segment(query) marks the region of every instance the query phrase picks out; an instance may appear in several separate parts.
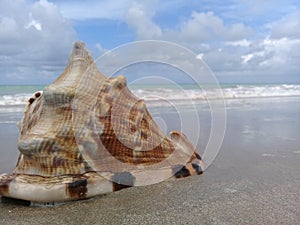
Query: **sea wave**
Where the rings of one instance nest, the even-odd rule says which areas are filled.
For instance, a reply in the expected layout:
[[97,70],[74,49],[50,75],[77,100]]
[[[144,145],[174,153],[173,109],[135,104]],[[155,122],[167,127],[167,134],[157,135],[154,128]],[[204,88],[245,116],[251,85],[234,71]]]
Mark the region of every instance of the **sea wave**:
[[[300,96],[300,85],[291,85],[284,84],[280,85],[230,85],[221,87],[222,92],[213,87],[207,88],[203,90],[199,87],[194,85],[192,88],[189,84],[188,89],[185,85],[180,86],[180,85],[175,88],[171,87],[142,87],[144,88],[134,87],[130,89],[136,96],[149,102],[153,101],[154,102],[174,101],[195,100],[216,99],[224,98],[225,99],[234,99],[253,98],[276,97],[283,97]],[[32,93],[15,93],[13,94],[6,94],[0,95],[0,106],[12,110],[17,110],[11,106],[20,106],[22,107],[27,104],[28,100],[32,95]]]
[[0,106],[10,106],[19,105],[23,105],[27,104],[28,100],[32,95],[32,93],[19,93],[17,94],[10,94],[0,95]]
[[183,100],[187,99],[194,100],[217,99],[223,98],[226,99],[232,99],[253,98],[276,97],[287,97],[300,96],[300,85],[285,85],[266,85],[262,86],[248,85],[237,85],[225,87],[221,87],[221,91],[214,88],[206,88],[202,90],[200,87],[196,89],[182,89],[178,88],[174,89],[142,89],[132,90],[135,95],[141,98],[149,101],[168,100]]
[[224,94],[224,98],[251,98],[272,97],[287,97],[300,96],[300,85],[293,85],[283,84],[281,85],[260,85],[262,86],[249,85],[243,86],[245,85],[237,85],[236,87],[232,88],[226,88],[223,90]]

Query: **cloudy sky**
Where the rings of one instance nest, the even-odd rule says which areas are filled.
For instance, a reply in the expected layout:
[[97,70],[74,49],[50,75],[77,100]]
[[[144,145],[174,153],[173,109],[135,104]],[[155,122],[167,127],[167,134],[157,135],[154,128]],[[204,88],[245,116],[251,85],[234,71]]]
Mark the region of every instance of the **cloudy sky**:
[[300,83],[300,0],[294,0],[227,0],[221,1],[199,0],[166,0],[162,1],[148,0],[143,1],[125,0],[42,0],[38,1],[28,0],[0,0],[0,84],[46,84],[53,81],[62,71],[67,61],[73,42],[77,40],[84,40],[95,59],[108,50],[129,42],[152,39],[174,42],[190,49],[207,63],[216,75],[220,82],[267,82]]

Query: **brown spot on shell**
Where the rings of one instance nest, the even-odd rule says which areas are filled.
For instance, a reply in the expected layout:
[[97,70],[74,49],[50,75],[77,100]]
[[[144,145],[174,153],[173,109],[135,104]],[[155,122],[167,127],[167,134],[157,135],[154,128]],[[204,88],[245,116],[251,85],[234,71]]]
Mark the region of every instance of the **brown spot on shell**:
[[36,99],[37,98],[41,96],[41,93],[40,92],[36,92],[35,95]]
[[31,98],[28,100],[29,104],[31,104],[36,100],[33,98]]
[[197,151],[195,151],[195,155],[198,160],[202,160],[201,156],[200,155]]
[[112,177],[112,181],[113,180],[117,182],[113,182],[113,192],[123,189],[127,188],[132,187],[134,186],[135,178],[131,173],[127,172],[119,172],[121,173],[117,173]]
[[4,179],[0,179],[0,195],[3,194],[8,194],[9,190],[9,184],[11,183],[14,178],[10,176],[5,176]]
[[[182,165],[179,165],[175,167],[174,166],[173,171],[175,172],[174,176],[177,178],[180,178],[187,177],[191,175],[190,171],[188,170],[186,166]],[[178,167],[181,167],[179,170]]]
[[71,182],[73,183],[68,183],[67,188],[67,192],[68,196],[72,199],[81,199],[86,198],[87,190],[87,180],[85,179],[80,179],[78,180]]
[[203,170],[200,165],[193,163],[192,162],[192,166],[197,174],[199,175],[203,173]]

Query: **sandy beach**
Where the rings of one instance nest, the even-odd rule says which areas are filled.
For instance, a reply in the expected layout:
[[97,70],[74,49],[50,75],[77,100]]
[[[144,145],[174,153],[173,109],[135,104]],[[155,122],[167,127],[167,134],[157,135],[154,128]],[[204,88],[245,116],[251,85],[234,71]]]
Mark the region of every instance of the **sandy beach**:
[[300,0],[282,1],[202,1],[168,0],[160,1],[32,0],[0,0],[0,225],[199,225],[300,225]]
[[[149,186],[125,189],[118,192],[83,201],[79,201],[53,207],[29,207],[11,203],[0,203],[0,224],[140,224],[300,224],[300,142],[299,137],[300,117],[300,98],[288,98],[250,99],[227,101],[227,125],[226,134],[219,154],[211,166],[200,176],[186,178],[175,181],[168,181]],[[18,153],[14,148],[16,134],[10,133],[10,140],[0,131],[1,151],[1,172],[9,172],[14,165],[16,160],[11,159]],[[205,115],[200,121],[204,130],[208,127]],[[204,144],[199,143],[199,148]]]

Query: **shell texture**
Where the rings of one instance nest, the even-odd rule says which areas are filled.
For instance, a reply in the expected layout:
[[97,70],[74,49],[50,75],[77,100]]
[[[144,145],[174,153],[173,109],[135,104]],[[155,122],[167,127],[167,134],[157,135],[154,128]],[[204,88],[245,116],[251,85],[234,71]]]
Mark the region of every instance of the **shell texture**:
[[144,101],[134,96],[127,87],[125,77],[121,76],[109,78],[99,72],[84,43],[76,42],[66,68],[53,84],[49,85],[41,92],[36,92],[29,100],[25,110],[23,118],[19,125],[19,135],[18,148],[20,152],[16,167],[12,174],[0,174],[0,196],[26,200],[32,202],[44,203],[61,202],[87,198],[101,194],[112,192],[128,187],[147,184],[169,179],[201,174],[203,166],[200,155],[184,135],[178,131],[172,131],[169,138],[161,130],[153,120],[145,105]]

